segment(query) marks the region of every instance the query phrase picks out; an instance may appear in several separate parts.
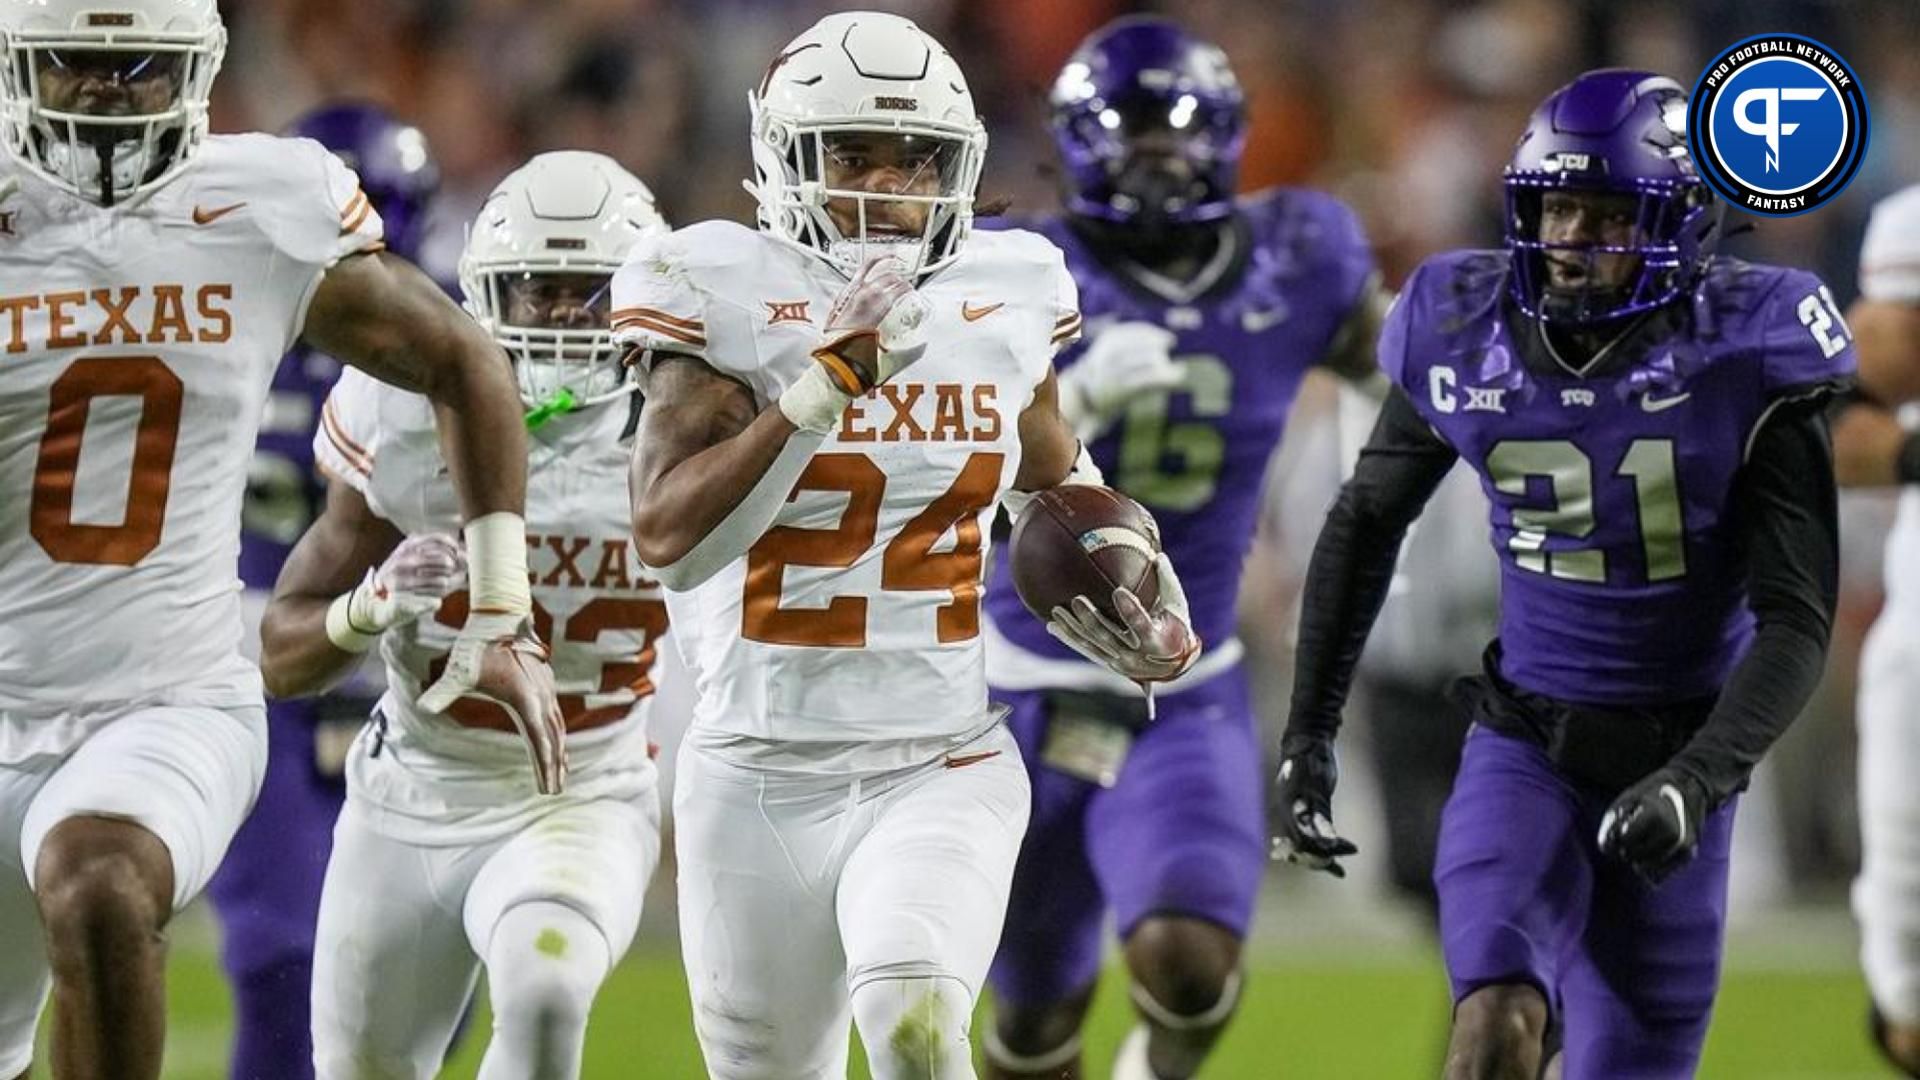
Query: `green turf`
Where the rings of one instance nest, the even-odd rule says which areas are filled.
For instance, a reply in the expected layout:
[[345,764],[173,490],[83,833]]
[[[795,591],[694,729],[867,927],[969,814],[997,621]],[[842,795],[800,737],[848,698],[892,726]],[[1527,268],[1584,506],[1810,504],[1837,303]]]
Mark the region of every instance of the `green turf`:
[[[1243,1008],[1205,1075],[1214,1080],[1345,1080],[1436,1076],[1447,1010],[1445,983],[1434,957],[1416,952],[1362,965],[1314,961],[1262,966],[1251,975]],[[1866,1080],[1892,1075],[1878,1068],[1861,1035],[1865,996],[1856,976],[1846,971],[1753,971],[1734,968],[1726,978],[1701,1075],[1712,1080]],[[688,999],[675,954],[656,948],[635,952],[603,989],[590,1029],[584,1075],[589,1078],[677,1078],[702,1076],[691,1029]],[[173,964],[168,1078],[211,1080],[221,1076],[229,1002],[210,957],[201,949],[181,948]],[[1131,1018],[1116,980],[1108,980],[1099,997],[1087,1043],[1092,1076],[1101,1077]],[[485,1018],[443,1075],[469,1079],[478,1069]],[[856,1060],[852,1076],[867,1076]]]

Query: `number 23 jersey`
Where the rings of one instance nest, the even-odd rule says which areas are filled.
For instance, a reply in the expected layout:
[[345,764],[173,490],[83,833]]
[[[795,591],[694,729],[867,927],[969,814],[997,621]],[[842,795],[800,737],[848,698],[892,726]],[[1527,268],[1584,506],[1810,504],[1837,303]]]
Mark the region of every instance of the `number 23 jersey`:
[[1502,674],[1524,688],[1570,702],[1647,706],[1716,694],[1751,639],[1753,620],[1746,601],[1747,543],[1736,498],[1739,475],[1757,430],[1781,403],[1820,395],[1851,378],[1855,355],[1830,292],[1811,273],[1717,258],[1691,297],[1657,313],[1620,343],[1624,356],[1599,355],[1584,376],[1551,353],[1538,326],[1506,302],[1508,257],[1504,252],[1456,252],[1430,259],[1411,276],[1382,333],[1380,363],[1433,428],[1478,472],[1490,507],[1490,538],[1502,567],[1500,631]]
[[350,170],[317,143],[262,135],[211,136],[187,171],[142,201],[109,210],[78,199],[9,163],[0,168],[0,516],[0,716],[39,717],[33,732],[0,730],[0,761],[19,752],[59,752],[116,709],[141,703],[240,707],[262,701],[258,670],[240,655],[242,625],[236,564],[246,472],[274,367],[301,332],[308,305],[326,270],[343,256],[380,246],[381,224]]
[[[1020,467],[1019,417],[1050,368],[1053,351],[1079,334],[1076,294],[1059,249],[1035,234],[975,232],[956,260],[918,285],[932,312],[926,354],[894,380],[852,404],[807,466],[774,524],[747,553],[689,592],[667,591],[676,634],[700,690],[695,722],[710,731],[784,743],[952,737],[979,728],[988,716],[979,611],[984,557],[994,509]],[[747,386],[763,409],[811,365],[829,307],[846,280],[810,254],[730,222],[705,222],[641,244],[614,280],[616,339],[643,350],[643,364],[667,352],[692,356]]]

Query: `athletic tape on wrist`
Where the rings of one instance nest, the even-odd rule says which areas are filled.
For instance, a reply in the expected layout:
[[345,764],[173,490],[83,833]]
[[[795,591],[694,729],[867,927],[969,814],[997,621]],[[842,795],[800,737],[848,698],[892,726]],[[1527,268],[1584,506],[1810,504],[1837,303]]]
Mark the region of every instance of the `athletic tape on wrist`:
[[825,369],[816,363],[812,365],[780,395],[777,404],[783,415],[800,430],[822,435],[830,433],[839,423],[841,417],[852,397],[839,388]]
[[519,514],[502,511],[487,514],[469,521],[463,529],[466,545],[471,612],[476,613],[499,613],[523,615],[531,611],[530,587],[526,557],[526,532],[524,520]]
[[[1079,485],[1104,486],[1104,477],[1096,462],[1091,457],[1083,441],[1078,447],[1076,458],[1067,475],[1055,486]],[[1025,510],[1037,493],[1017,490],[1009,488],[1002,496],[1002,502],[1011,517],[1016,520]]]
[[343,651],[356,654],[367,652],[378,639],[379,634],[360,631],[353,626],[350,613],[355,591],[350,591],[336,597],[330,604],[326,612],[325,629],[330,642]]

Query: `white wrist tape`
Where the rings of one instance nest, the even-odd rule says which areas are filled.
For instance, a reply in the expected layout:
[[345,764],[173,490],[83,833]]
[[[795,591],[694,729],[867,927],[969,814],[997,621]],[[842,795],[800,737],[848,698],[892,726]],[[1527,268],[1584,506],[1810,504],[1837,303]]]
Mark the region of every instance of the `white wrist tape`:
[[824,368],[815,362],[778,397],[777,405],[785,417],[802,431],[825,435],[832,431],[840,422],[841,417],[852,397],[836,387]]
[[527,551],[525,522],[519,514],[502,511],[487,514],[469,521],[464,528],[471,612],[475,614],[494,613],[525,615],[531,611],[530,584],[526,558]]
[[335,598],[328,607],[325,620],[325,631],[330,642],[343,651],[356,654],[367,652],[379,638],[379,632],[365,632],[354,627],[351,617],[351,610],[358,587]]
[[[1076,484],[1092,486],[1104,486],[1103,474],[1086,449],[1083,441],[1079,445],[1076,458],[1068,473],[1056,486],[1063,486]],[[1017,520],[1031,502],[1036,493],[1009,489],[1003,495],[1001,500],[1011,518]]]

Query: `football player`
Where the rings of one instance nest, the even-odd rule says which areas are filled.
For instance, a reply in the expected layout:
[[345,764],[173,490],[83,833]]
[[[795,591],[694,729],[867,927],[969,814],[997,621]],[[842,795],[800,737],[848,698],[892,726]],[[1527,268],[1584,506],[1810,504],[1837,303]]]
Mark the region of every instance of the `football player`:
[[1305,372],[1319,364],[1352,379],[1378,378],[1371,353],[1385,303],[1363,231],[1347,206],[1320,192],[1284,188],[1236,199],[1235,176],[1245,137],[1244,97],[1222,51],[1161,17],[1126,17],[1095,31],[1068,60],[1052,89],[1053,131],[1067,169],[1066,211],[1031,225],[1063,249],[1078,286],[1090,344],[1059,355],[1060,404],[1110,483],[1157,513],[1163,546],[1180,572],[1208,656],[1160,692],[1159,717],[1149,725],[1141,688],[1075,655],[1022,607],[1002,558],[987,593],[988,671],[995,701],[1007,701],[1033,791],[1032,819],[1016,869],[1007,925],[991,974],[997,1011],[985,1054],[994,1076],[1079,1076],[1079,1034],[1101,965],[1104,918],[1113,912],[1140,1021],[1123,1047],[1116,1077],[1191,1077],[1232,1016],[1240,992],[1239,954],[1267,859],[1259,743],[1235,629],[1240,576],[1258,515],[1264,475]]
[[[314,928],[332,832],[344,795],[344,749],[378,697],[377,682],[318,699],[284,699],[268,703],[269,758],[259,800],[233,839],[226,858],[206,890],[222,926],[221,955],[233,994],[235,1019],[231,1071],[234,1078],[311,1076],[309,1005]],[[241,511],[240,571],[250,633],[256,634],[271,588],[292,546],[325,505],[325,481],[314,469],[311,442],[319,427],[322,402],[341,371],[338,361],[304,345],[282,359],[274,377]],[[421,132],[369,104],[321,107],[294,122],[287,134],[314,139],[353,168],[383,226],[386,249],[412,261],[418,253],[427,206],[438,186],[438,174]]]
[[0,666],[0,941],[0,1076],[25,1072],[49,987],[56,1001],[51,1068],[56,1076],[157,1077],[163,1052],[165,925],[206,884],[258,791],[268,755],[260,673],[242,654],[241,586],[234,575],[248,462],[278,359],[298,340],[430,397],[442,421],[465,519],[474,604],[438,699],[475,691],[512,704],[549,786],[559,781],[558,711],[547,666],[532,647],[522,509],[525,462],[517,395],[489,337],[421,273],[381,248],[381,222],[350,170],[316,143],[254,134],[208,135],[207,100],[226,42],[214,0],[8,0],[0,5],[0,139],[7,149],[0,184],[0,292],[7,357],[0,406]]
[[[961,70],[938,43],[903,17],[855,11],[827,16],[780,51],[750,99],[759,231],[713,220],[641,244],[616,280],[615,334],[649,371],[632,481],[634,526],[642,559],[659,573],[700,701],[676,771],[675,814],[683,952],[706,1066],[715,1077],[825,1078],[844,1075],[850,1012],[877,1077],[972,1077],[969,1018],[999,935],[1030,794],[1016,744],[988,704],[978,612],[989,523],[1002,500],[1018,509],[1039,489],[1099,479],[1058,408],[1051,356],[1080,333],[1074,286],[1057,247],[1030,232],[973,233],[972,206],[987,138]],[[1110,598],[1117,624],[1084,596],[1056,612],[1053,628],[1135,680],[1162,681],[1185,671],[1199,652],[1170,563],[1159,559],[1156,608],[1123,591]]]
[[1920,755],[1913,719],[1920,706],[1920,600],[1905,573],[1920,547],[1920,493],[1910,486],[1920,482],[1920,441],[1894,413],[1920,398],[1920,185],[1888,197],[1874,208],[1861,253],[1860,297],[1847,313],[1858,340],[1859,386],[1836,415],[1834,445],[1839,481],[1846,486],[1906,485],[1886,548],[1886,602],[1862,649],[1858,687],[1859,783],[1862,865],[1852,901],[1862,931],[1862,962],[1873,999],[1872,1033],[1884,1051],[1908,1076],[1920,1076],[1920,893],[1920,860],[1915,859],[1914,838],[1920,834],[1920,804],[1910,770]]
[[1409,279],[1379,340],[1379,362],[1395,384],[1369,442],[1319,536],[1304,589],[1294,693],[1276,787],[1276,853],[1327,871],[1354,848],[1332,832],[1333,742],[1355,662],[1389,584],[1401,536],[1457,458],[1479,473],[1502,571],[1500,630],[1479,676],[1460,685],[1475,722],[1442,820],[1435,871],[1442,945],[1455,1000],[1447,1077],[1536,1076],[1549,1024],[1562,1033],[1567,1080],[1692,1077],[1718,982],[1734,806],[1753,766],[1806,702],[1822,671],[1837,587],[1836,495],[1823,400],[1851,380],[1854,348],[1829,291],[1809,273],[1714,256],[1722,208],[1697,175],[1684,135],[1686,96],[1674,80],[1635,70],[1587,72],[1553,94],[1534,112],[1506,171],[1506,250],[1450,252],[1426,261]]
[[[632,940],[659,849],[659,799],[644,726],[651,663],[667,617],[656,586],[633,560],[623,479],[640,402],[608,332],[610,278],[639,237],[666,230],[646,186],[604,155],[565,150],[537,156],[503,180],[482,206],[460,266],[467,306],[510,358],[531,430],[527,514],[534,619],[548,642],[567,731],[568,786],[558,798],[542,797],[523,767],[512,720],[492,703],[461,701],[444,710],[421,705],[471,601],[464,580],[468,559],[451,534],[457,516],[427,399],[348,372],[329,396],[312,452],[330,478],[326,508],[289,557],[262,627],[264,676],[276,695],[317,692],[377,643],[389,688],[348,754],[348,800],[339,820],[320,909],[313,989],[313,1061],[320,1077],[434,1077],[483,963],[489,969],[495,1031],[480,1072],[486,1078],[577,1076],[588,1014],[598,985]],[[329,632],[329,612],[343,606],[352,638]]]

